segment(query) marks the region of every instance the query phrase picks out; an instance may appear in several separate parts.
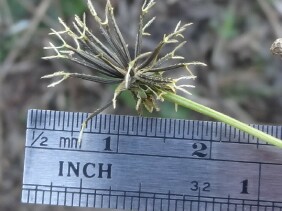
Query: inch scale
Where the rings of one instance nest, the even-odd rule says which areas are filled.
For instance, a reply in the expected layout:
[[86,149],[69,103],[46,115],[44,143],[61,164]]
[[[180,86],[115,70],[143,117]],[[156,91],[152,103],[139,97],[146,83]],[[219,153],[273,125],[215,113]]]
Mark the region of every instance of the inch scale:
[[[24,172],[22,192],[22,202],[27,203],[114,209],[146,211],[219,211],[282,211],[282,150],[261,142],[257,139],[227,125],[218,122],[194,121],[109,115],[98,115],[91,120],[84,132],[82,144],[78,144],[78,136],[81,124],[87,117],[87,113],[80,113],[36,110],[29,110],[27,124]],[[255,127],[281,139],[282,135],[282,126],[252,125]]]

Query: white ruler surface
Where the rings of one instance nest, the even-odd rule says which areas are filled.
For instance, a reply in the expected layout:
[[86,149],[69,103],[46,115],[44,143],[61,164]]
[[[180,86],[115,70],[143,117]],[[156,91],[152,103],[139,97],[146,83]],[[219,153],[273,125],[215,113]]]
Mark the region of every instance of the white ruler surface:
[[[36,110],[30,110],[28,113],[23,184],[22,189],[22,202],[26,203],[84,207],[148,211],[258,211],[282,211],[282,150],[266,144],[227,125],[216,122],[167,119],[109,115],[98,115],[91,120],[84,132],[82,144],[78,144],[78,136],[82,122],[86,119],[87,113],[82,113]],[[282,126],[253,125],[257,128],[282,139]]]

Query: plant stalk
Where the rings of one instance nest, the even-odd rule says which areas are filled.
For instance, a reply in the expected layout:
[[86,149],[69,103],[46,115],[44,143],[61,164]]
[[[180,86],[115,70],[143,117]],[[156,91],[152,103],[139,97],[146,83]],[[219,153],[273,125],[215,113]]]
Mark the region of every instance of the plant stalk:
[[208,116],[232,126],[253,136],[262,140],[268,143],[276,146],[280,148],[282,148],[282,140],[281,140],[263,132],[246,124],[235,119],[231,117],[219,112],[212,109],[203,105],[170,92],[161,95],[164,99],[190,109]]

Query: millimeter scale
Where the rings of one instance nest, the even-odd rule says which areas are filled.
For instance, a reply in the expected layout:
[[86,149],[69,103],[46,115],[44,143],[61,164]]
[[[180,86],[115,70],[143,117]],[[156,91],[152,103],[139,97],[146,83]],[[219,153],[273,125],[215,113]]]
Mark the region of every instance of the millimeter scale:
[[[82,121],[86,119],[88,114],[84,113],[38,110],[29,110],[28,115],[25,154],[24,174],[22,190],[22,202],[27,203],[112,209],[146,211],[252,211],[282,211],[282,150],[259,140],[223,123],[204,121],[195,121],[111,115],[98,115],[89,121],[85,130],[81,144],[77,141]],[[282,135],[282,126],[252,125],[257,128],[281,139]]]

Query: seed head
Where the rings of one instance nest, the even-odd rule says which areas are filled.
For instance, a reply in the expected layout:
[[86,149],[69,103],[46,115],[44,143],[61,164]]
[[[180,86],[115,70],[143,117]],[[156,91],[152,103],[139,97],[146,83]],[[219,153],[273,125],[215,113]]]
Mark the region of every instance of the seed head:
[[[187,89],[195,87],[191,85],[177,85],[178,81],[183,80],[188,80],[196,78],[188,67],[191,65],[205,65],[204,63],[198,62],[176,62],[185,58],[176,55],[176,51],[182,47],[186,42],[181,40],[183,37],[183,33],[191,23],[186,24],[178,23],[173,31],[169,34],[164,36],[153,51],[149,52],[142,52],[142,42],[143,36],[150,36],[146,29],[154,22],[155,17],[146,22],[144,21],[144,17],[155,4],[155,0],[145,0],[140,11],[140,17],[135,46],[134,55],[130,54],[127,44],[121,33],[114,16],[114,9],[109,0],[107,2],[105,10],[105,19],[103,20],[98,16],[95,8],[89,0],[88,5],[91,14],[98,25],[102,34],[102,38],[98,38],[87,26],[86,21],[86,14],[84,13],[82,19],[76,15],[73,23],[73,27],[69,27],[60,17],[59,20],[63,28],[60,32],[52,29],[50,35],[55,35],[61,41],[61,45],[57,46],[50,42],[50,46],[44,48],[54,50],[55,55],[44,57],[44,59],[67,59],[86,67],[93,72],[93,75],[60,71],[53,74],[43,76],[42,78],[62,77],[60,80],[48,85],[52,87],[71,77],[78,78],[105,84],[118,84],[113,95],[112,103],[114,108],[116,107],[116,100],[121,92],[128,90],[132,93],[136,101],[136,110],[140,113],[143,106],[151,113],[154,109],[158,111],[157,100],[163,101],[162,94],[168,92],[176,93],[178,90],[188,94],[192,94]],[[188,75],[178,78],[170,78],[165,76],[166,73],[180,68],[186,68]],[[167,44],[175,45],[172,51],[163,56],[161,54],[162,49]],[[71,43],[67,42],[66,36],[74,41]],[[103,109],[110,105],[108,103]]]
[[276,39],[271,46],[270,50],[274,55],[278,55],[282,56],[282,38],[278,38],[280,39]]

